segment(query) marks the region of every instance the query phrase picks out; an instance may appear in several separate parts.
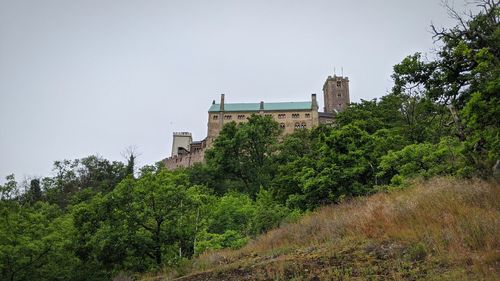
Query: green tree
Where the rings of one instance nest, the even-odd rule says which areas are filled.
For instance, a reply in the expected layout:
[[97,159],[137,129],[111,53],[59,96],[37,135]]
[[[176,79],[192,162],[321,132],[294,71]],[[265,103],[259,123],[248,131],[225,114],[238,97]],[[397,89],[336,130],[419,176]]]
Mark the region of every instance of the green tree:
[[389,184],[398,185],[402,183],[403,179],[419,176],[427,178],[438,175],[469,175],[472,168],[467,166],[463,153],[464,145],[457,138],[442,138],[441,142],[437,144],[425,143],[409,145],[398,151],[392,151],[382,157],[380,162],[378,176],[383,184]]
[[450,123],[445,120],[444,124],[454,124],[454,130],[450,132],[456,134],[466,145],[464,152],[469,162],[474,164],[481,175],[488,176],[491,172],[491,168],[500,160],[500,124],[497,117],[500,113],[500,103],[498,95],[500,91],[500,33],[499,22],[500,14],[499,2],[494,0],[481,0],[476,2],[480,9],[479,13],[466,17],[449,8],[449,13],[456,19],[458,24],[454,27],[449,29],[440,29],[432,26],[435,40],[440,42],[437,52],[437,59],[430,61],[423,61],[419,55],[409,56],[400,65],[395,67],[395,85],[394,92],[399,93],[418,88],[418,99],[436,102],[442,113],[444,108],[449,109]]
[[212,148],[207,151],[205,157],[208,165],[212,167],[221,178],[241,182],[244,186],[238,187],[254,197],[261,186],[267,186],[271,179],[274,169],[272,158],[273,154],[276,150],[278,138],[280,131],[278,123],[268,116],[252,115],[247,122],[237,124],[233,122],[226,124],[221,131],[219,135],[215,140]]
[[[371,135],[354,125],[346,125],[339,128],[318,127],[310,133],[311,151],[299,154],[289,161],[279,167],[272,186],[272,192],[280,202],[285,201],[289,208],[312,209],[320,205],[339,201],[346,196],[356,196],[365,194],[373,190],[373,186],[376,181],[376,169],[379,157],[386,152],[393,145],[385,147],[378,143],[385,139],[379,135]],[[298,140],[283,142],[295,146]]]
[[71,238],[74,232],[70,218],[63,215],[57,206],[39,202],[33,206],[22,206],[16,201],[0,201],[0,279],[5,280],[65,280],[72,279],[72,271],[78,264],[78,260],[72,255],[71,246]]

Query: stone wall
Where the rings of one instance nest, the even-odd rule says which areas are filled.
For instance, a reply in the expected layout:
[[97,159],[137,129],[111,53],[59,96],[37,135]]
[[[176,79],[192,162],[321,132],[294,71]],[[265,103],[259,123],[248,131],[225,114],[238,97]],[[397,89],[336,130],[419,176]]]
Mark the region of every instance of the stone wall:
[[167,168],[167,169],[172,170],[182,167],[189,167],[195,164],[195,163],[199,163],[204,162],[204,155],[206,148],[204,148],[184,155],[178,155],[167,158],[163,160],[163,162]]

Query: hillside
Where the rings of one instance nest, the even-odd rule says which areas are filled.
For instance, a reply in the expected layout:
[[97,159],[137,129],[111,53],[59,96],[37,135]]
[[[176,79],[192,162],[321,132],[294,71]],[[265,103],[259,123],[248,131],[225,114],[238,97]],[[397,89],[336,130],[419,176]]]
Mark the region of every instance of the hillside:
[[500,185],[481,181],[462,181],[445,178],[438,178],[424,182],[417,182],[407,189],[382,193],[323,208],[304,217],[297,223],[285,225],[258,237],[240,250],[225,250],[206,253],[184,266],[157,276],[145,276],[142,280],[180,280],[184,281],[205,280],[500,280]]

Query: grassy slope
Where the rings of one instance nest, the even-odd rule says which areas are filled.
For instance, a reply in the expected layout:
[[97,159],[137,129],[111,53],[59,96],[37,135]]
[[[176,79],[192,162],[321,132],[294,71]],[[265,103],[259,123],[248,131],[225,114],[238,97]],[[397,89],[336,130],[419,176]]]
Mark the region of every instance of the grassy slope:
[[416,184],[405,190],[379,194],[338,205],[323,208],[301,219],[298,223],[285,225],[259,237],[240,250],[228,250],[206,253],[182,268],[157,276],[144,277],[144,280],[168,280],[180,275],[185,275],[176,280],[405,280],[500,280],[500,185],[478,181],[460,181],[442,178]]

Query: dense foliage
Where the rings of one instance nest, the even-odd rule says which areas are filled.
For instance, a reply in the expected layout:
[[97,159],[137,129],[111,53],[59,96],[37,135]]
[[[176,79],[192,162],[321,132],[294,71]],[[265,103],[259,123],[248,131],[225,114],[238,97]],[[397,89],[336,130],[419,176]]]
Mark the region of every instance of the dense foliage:
[[253,114],[246,123],[230,123],[225,126],[206,155],[206,163],[174,171],[167,171],[161,163],[135,171],[133,153],[127,157],[128,163],[114,162],[94,156],[72,161],[55,161],[53,177],[27,179],[20,183],[10,174],[0,189],[0,280],[108,280],[120,272],[144,272],[177,264],[210,249],[241,247],[251,238],[320,205],[338,203],[346,198],[365,195],[389,188],[402,188],[408,178],[441,175],[468,177],[483,177],[498,176],[500,168],[500,63],[500,30],[498,24],[500,10],[497,2],[484,0],[480,13],[468,19],[459,18],[459,25],[449,30],[434,30],[439,46],[436,59],[427,61],[419,54],[410,55],[393,68],[394,89],[380,99],[353,104],[337,116],[333,126],[321,126],[308,130],[302,129],[282,138],[278,124],[268,117]]

